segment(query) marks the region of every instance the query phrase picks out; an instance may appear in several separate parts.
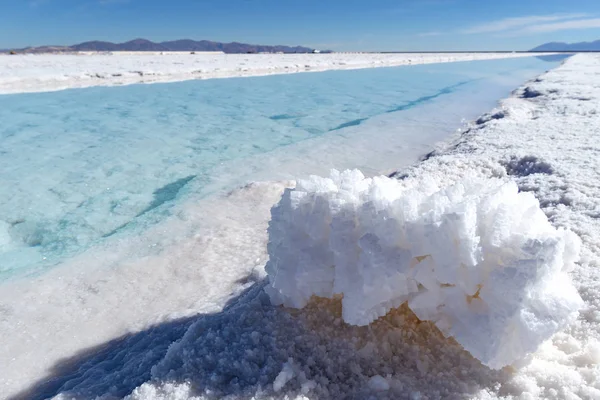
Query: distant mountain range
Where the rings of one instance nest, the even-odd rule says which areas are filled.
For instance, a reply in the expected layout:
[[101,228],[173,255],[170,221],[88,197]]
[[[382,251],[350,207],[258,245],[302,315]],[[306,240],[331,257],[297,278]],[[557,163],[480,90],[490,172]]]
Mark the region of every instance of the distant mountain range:
[[19,52],[34,53],[57,52],[86,51],[96,51],[100,52],[109,51],[150,51],[154,52],[167,51],[221,51],[225,53],[256,53],[265,52],[274,53],[278,52],[291,53],[306,53],[313,52],[314,49],[301,46],[293,46],[277,45],[273,46],[265,45],[257,45],[234,42],[228,43],[224,43],[204,40],[198,41],[187,39],[156,43],[145,39],[137,39],[122,43],[116,43],[101,41],[91,41],[69,46],[50,46],[30,47],[22,49],[13,49],[12,51]]
[[530,51],[600,51],[600,40],[592,42],[566,43],[560,42],[552,42],[544,44],[533,49]]
[[[199,41],[188,39],[161,42],[157,43],[141,38],[122,43],[115,43],[103,41],[90,41],[69,46],[43,46],[18,49],[0,50],[0,52],[6,52],[13,51],[19,53],[49,53],[87,51],[107,52],[118,51],[126,51],[139,52],[148,51],[155,52],[168,51],[197,52],[208,51],[221,51],[225,53],[259,53],[263,52],[272,53],[312,53],[315,49],[302,46],[270,45],[259,45],[234,42],[226,43],[204,40]],[[592,42],[569,43],[557,42],[546,43],[529,50],[538,52],[567,51],[600,51],[600,40]],[[320,52],[330,52],[328,49]]]

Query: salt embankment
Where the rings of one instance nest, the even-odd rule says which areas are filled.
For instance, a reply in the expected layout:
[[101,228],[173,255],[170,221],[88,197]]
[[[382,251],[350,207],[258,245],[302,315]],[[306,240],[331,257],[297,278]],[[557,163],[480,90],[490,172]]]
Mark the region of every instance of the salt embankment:
[[[53,91],[74,88],[182,81],[186,80],[267,75],[317,71],[382,67],[463,61],[486,60],[534,56],[530,53],[417,53],[391,54],[369,53],[297,54],[192,54],[171,53],[146,55],[142,53],[123,55],[97,53],[76,55],[45,54],[39,55],[0,55],[0,94]],[[536,57],[547,53],[535,53]]]

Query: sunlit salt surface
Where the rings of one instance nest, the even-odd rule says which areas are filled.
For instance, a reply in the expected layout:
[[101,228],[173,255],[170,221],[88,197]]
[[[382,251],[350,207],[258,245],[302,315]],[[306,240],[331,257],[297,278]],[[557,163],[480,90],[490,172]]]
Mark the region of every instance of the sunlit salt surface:
[[412,162],[457,128],[463,120],[472,118],[494,106],[497,99],[505,96],[515,87],[553,65],[535,58],[519,59],[277,76],[74,90],[51,93],[0,96],[0,171],[0,279],[40,271],[101,242],[134,234],[176,212],[177,205],[237,187],[250,181],[286,179],[327,172],[331,168],[360,168],[368,174],[393,169]]

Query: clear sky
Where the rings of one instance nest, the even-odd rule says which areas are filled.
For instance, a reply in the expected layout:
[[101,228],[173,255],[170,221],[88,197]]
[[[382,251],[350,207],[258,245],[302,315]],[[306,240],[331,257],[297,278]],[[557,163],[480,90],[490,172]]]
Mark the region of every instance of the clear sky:
[[525,50],[548,41],[578,42],[600,39],[600,0],[0,0],[0,48],[8,48],[43,45],[67,45],[89,40],[125,41],[141,37],[155,41],[186,38],[266,44],[305,45],[321,49],[378,51],[385,50]]

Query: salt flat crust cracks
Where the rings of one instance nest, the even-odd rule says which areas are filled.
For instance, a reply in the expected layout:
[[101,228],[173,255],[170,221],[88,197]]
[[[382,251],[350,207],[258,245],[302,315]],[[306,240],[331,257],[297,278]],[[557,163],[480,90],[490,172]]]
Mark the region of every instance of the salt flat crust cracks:
[[295,189],[287,189],[278,206],[273,209],[269,232],[269,262],[266,268],[270,281],[266,289],[273,303],[298,308],[306,306],[312,296],[331,298],[342,294],[343,318],[349,324],[366,325],[406,302],[412,311],[422,320],[432,321],[447,336],[452,336],[474,356],[490,367],[497,369],[511,364],[537,349],[542,342],[574,319],[583,302],[567,274],[579,257],[580,238],[569,230],[553,228],[532,193],[519,193],[514,181],[470,177],[448,186],[440,186],[427,177],[399,181],[382,176],[366,179],[358,170],[341,172],[333,171],[330,178],[313,177],[305,181],[299,181]]

